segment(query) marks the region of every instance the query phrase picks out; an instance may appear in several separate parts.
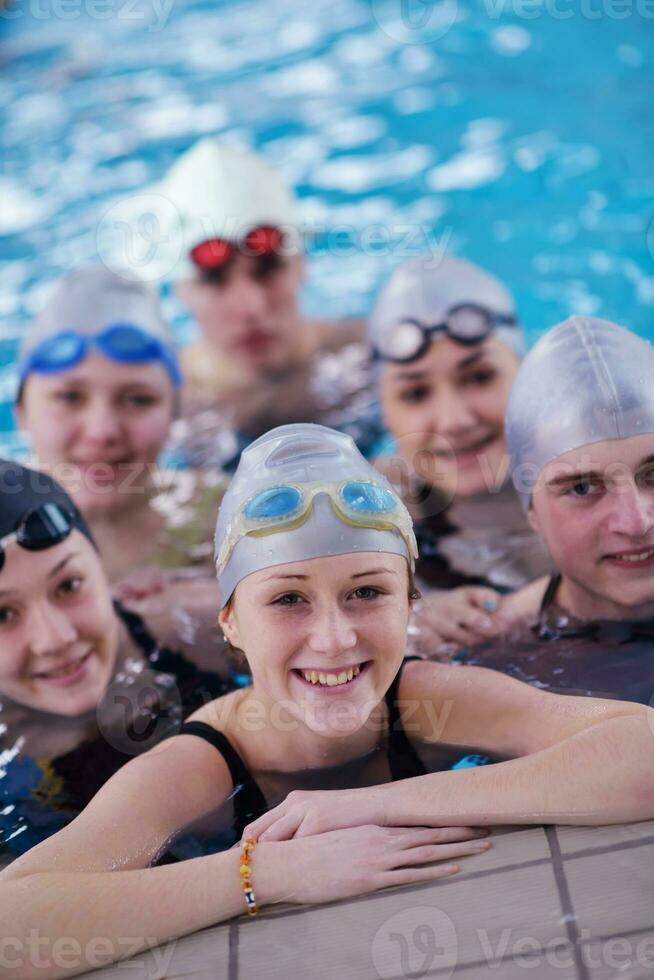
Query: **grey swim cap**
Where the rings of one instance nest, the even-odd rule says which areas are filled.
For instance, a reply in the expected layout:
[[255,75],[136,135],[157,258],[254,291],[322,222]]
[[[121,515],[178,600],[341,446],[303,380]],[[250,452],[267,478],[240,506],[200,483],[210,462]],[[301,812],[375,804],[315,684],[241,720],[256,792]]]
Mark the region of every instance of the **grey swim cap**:
[[[215,535],[215,557],[216,561],[233,520],[258,491],[281,485],[299,485],[316,482],[372,481],[394,493],[389,482],[363,458],[351,437],[321,425],[306,423],[279,426],[263,435],[244,450],[238,467],[220,506]],[[225,605],[239,582],[253,572],[281,564],[355,552],[376,552],[403,555],[413,568],[411,551],[400,531],[357,526],[343,521],[335,512],[328,497],[319,492],[306,521],[299,526],[258,537],[246,534],[238,539],[224,567],[217,569],[221,608]],[[406,507],[400,504],[407,521],[413,554],[417,550]]]
[[654,432],[654,347],[632,332],[606,320],[591,317],[573,316],[547,332],[527,355],[517,374],[509,398],[506,417],[506,434],[514,483],[526,510],[529,505],[532,491],[540,472],[547,463],[567,452],[600,441],[625,438]]
[[[368,336],[371,346],[376,349],[396,326],[408,319],[414,319],[427,326],[441,322],[452,308],[462,304],[474,304],[484,307],[500,316],[516,316],[516,310],[512,296],[499,280],[478,266],[461,259],[444,256],[437,261],[431,256],[423,256],[404,263],[395,272],[380,293],[369,321]],[[521,357],[526,349],[525,337],[519,325],[506,326],[501,325],[492,332],[494,336]]]
[[22,340],[19,355],[19,371],[23,377],[28,357],[42,342],[62,332],[73,331],[83,336],[94,336],[111,325],[131,325],[158,340],[176,367],[176,353],[172,336],[162,315],[157,292],[149,284],[137,279],[127,270],[123,276],[103,266],[94,266],[73,271],[60,280],[40,314],[29,324]]

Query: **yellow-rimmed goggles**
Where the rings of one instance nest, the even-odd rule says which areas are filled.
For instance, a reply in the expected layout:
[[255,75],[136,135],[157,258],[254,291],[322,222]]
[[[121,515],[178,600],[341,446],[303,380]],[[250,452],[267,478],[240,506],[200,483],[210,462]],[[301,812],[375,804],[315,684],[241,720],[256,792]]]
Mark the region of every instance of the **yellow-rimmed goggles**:
[[333,509],[341,520],[351,525],[382,530],[397,530],[405,541],[412,565],[418,555],[412,520],[405,506],[400,499],[389,487],[374,481],[351,480],[347,481],[318,481],[299,484],[284,483],[270,486],[258,491],[249,498],[229,523],[216,560],[218,574],[225,567],[237,542],[244,536],[262,536],[300,526],[308,519],[315,497],[321,493],[327,494]]

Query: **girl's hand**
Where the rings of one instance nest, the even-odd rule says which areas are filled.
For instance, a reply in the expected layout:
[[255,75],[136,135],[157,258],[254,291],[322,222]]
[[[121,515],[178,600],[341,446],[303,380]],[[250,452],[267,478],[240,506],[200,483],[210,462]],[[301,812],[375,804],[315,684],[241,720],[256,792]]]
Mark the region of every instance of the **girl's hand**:
[[255,838],[260,841],[283,841],[366,824],[385,825],[383,809],[377,801],[377,796],[369,789],[365,795],[356,790],[322,791],[307,791],[298,790],[290,792],[284,801],[249,825],[242,834],[244,838]]
[[463,586],[452,590],[427,593],[415,604],[410,627],[413,643],[423,655],[429,655],[445,644],[454,644],[459,647],[470,646],[501,633],[508,628],[509,622],[500,610],[502,597],[493,589],[475,586]]
[[[253,822],[244,830],[243,838],[253,837],[261,842],[282,841],[316,835],[336,830],[374,824],[378,826],[390,825],[393,821],[389,818],[383,803],[383,787],[370,787],[363,790],[313,791],[296,790],[290,793],[283,802]],[[466,840],[477,831],[468,827],[445,827],[437,829],[448,834],[447,840]]]
[[252,857],[253,882],[258,901],[263,905],[276,902],[321,903],[354,896],[388,887],[434,880],[454,874],[460,869],[452,860],[485,851],[492,845],[483,838],[487,832],[464,828],[396,828],[364,825],[284,842],[260,843]]

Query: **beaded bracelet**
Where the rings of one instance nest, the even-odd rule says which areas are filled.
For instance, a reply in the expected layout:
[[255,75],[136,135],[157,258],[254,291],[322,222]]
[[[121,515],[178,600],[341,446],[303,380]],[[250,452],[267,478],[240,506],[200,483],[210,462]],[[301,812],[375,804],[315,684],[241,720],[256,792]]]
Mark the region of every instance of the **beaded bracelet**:
[[252,884],[251,875],[250,856],[252,851],[257,843],[256,839],[249,838],[244,841],[242,846],[240,872],[247,910],[250,916],[255,916],[258,911],[255,895]]

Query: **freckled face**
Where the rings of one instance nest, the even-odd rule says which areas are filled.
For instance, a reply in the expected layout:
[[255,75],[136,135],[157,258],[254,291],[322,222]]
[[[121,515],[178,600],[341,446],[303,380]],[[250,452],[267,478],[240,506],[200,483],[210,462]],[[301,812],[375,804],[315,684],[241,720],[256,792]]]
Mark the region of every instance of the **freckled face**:
[[75,367],[55,375],[33,374],[27,378],[18,412],[19,425],[30,434],[38,459],[66,488],[81,511],[88,515],[98,515],[132,507],[137,495],[150,485],[151,471],[168,434],[174,411],[174,389],[167,372],[159,363],[123,364],[92,353]]
[[359,730],[386,693],[404,656],[409,610],[407,562],[400,555],[363,553],[319,558],[277,566],[251,574],[237,586],[232,602],[220,612],[220,623],[231,643],[244,651],[251,669],[256,692],[270,703],[284,703],[295,718],[322,735],[338,737]]
[[76,529],[64,542],[40,552],[30,552],[11,541],[5,548],[5,563],[0,573],[0,693],[25,706],[58,715],[78,716],[96,707],[111,678],[117,658],[119,639],[119,623],[112,604],[110,592],[97,554],[88,540]]
[[502,343],[493,337],[473,348],[465,347],[446,337],[437,337],[419,360],[406,365],[384,362],[381,380],[381,402],[386,425],[397,441],[400,453],[412,472],[428,483],[437,487],[449,498],[470,496],[489,491],[504,481],[508,464],[504,432],[504,417],[510,389],[519,365],[518,357]]
[[621,440],[610,440],[586,446],[562,455],[547,465],[539,475],[528,516],[532,526],[543,538],[563,579],[559,598],[570,611],[585,618],[640,618],[654,613],[654,435],[645,435]]

